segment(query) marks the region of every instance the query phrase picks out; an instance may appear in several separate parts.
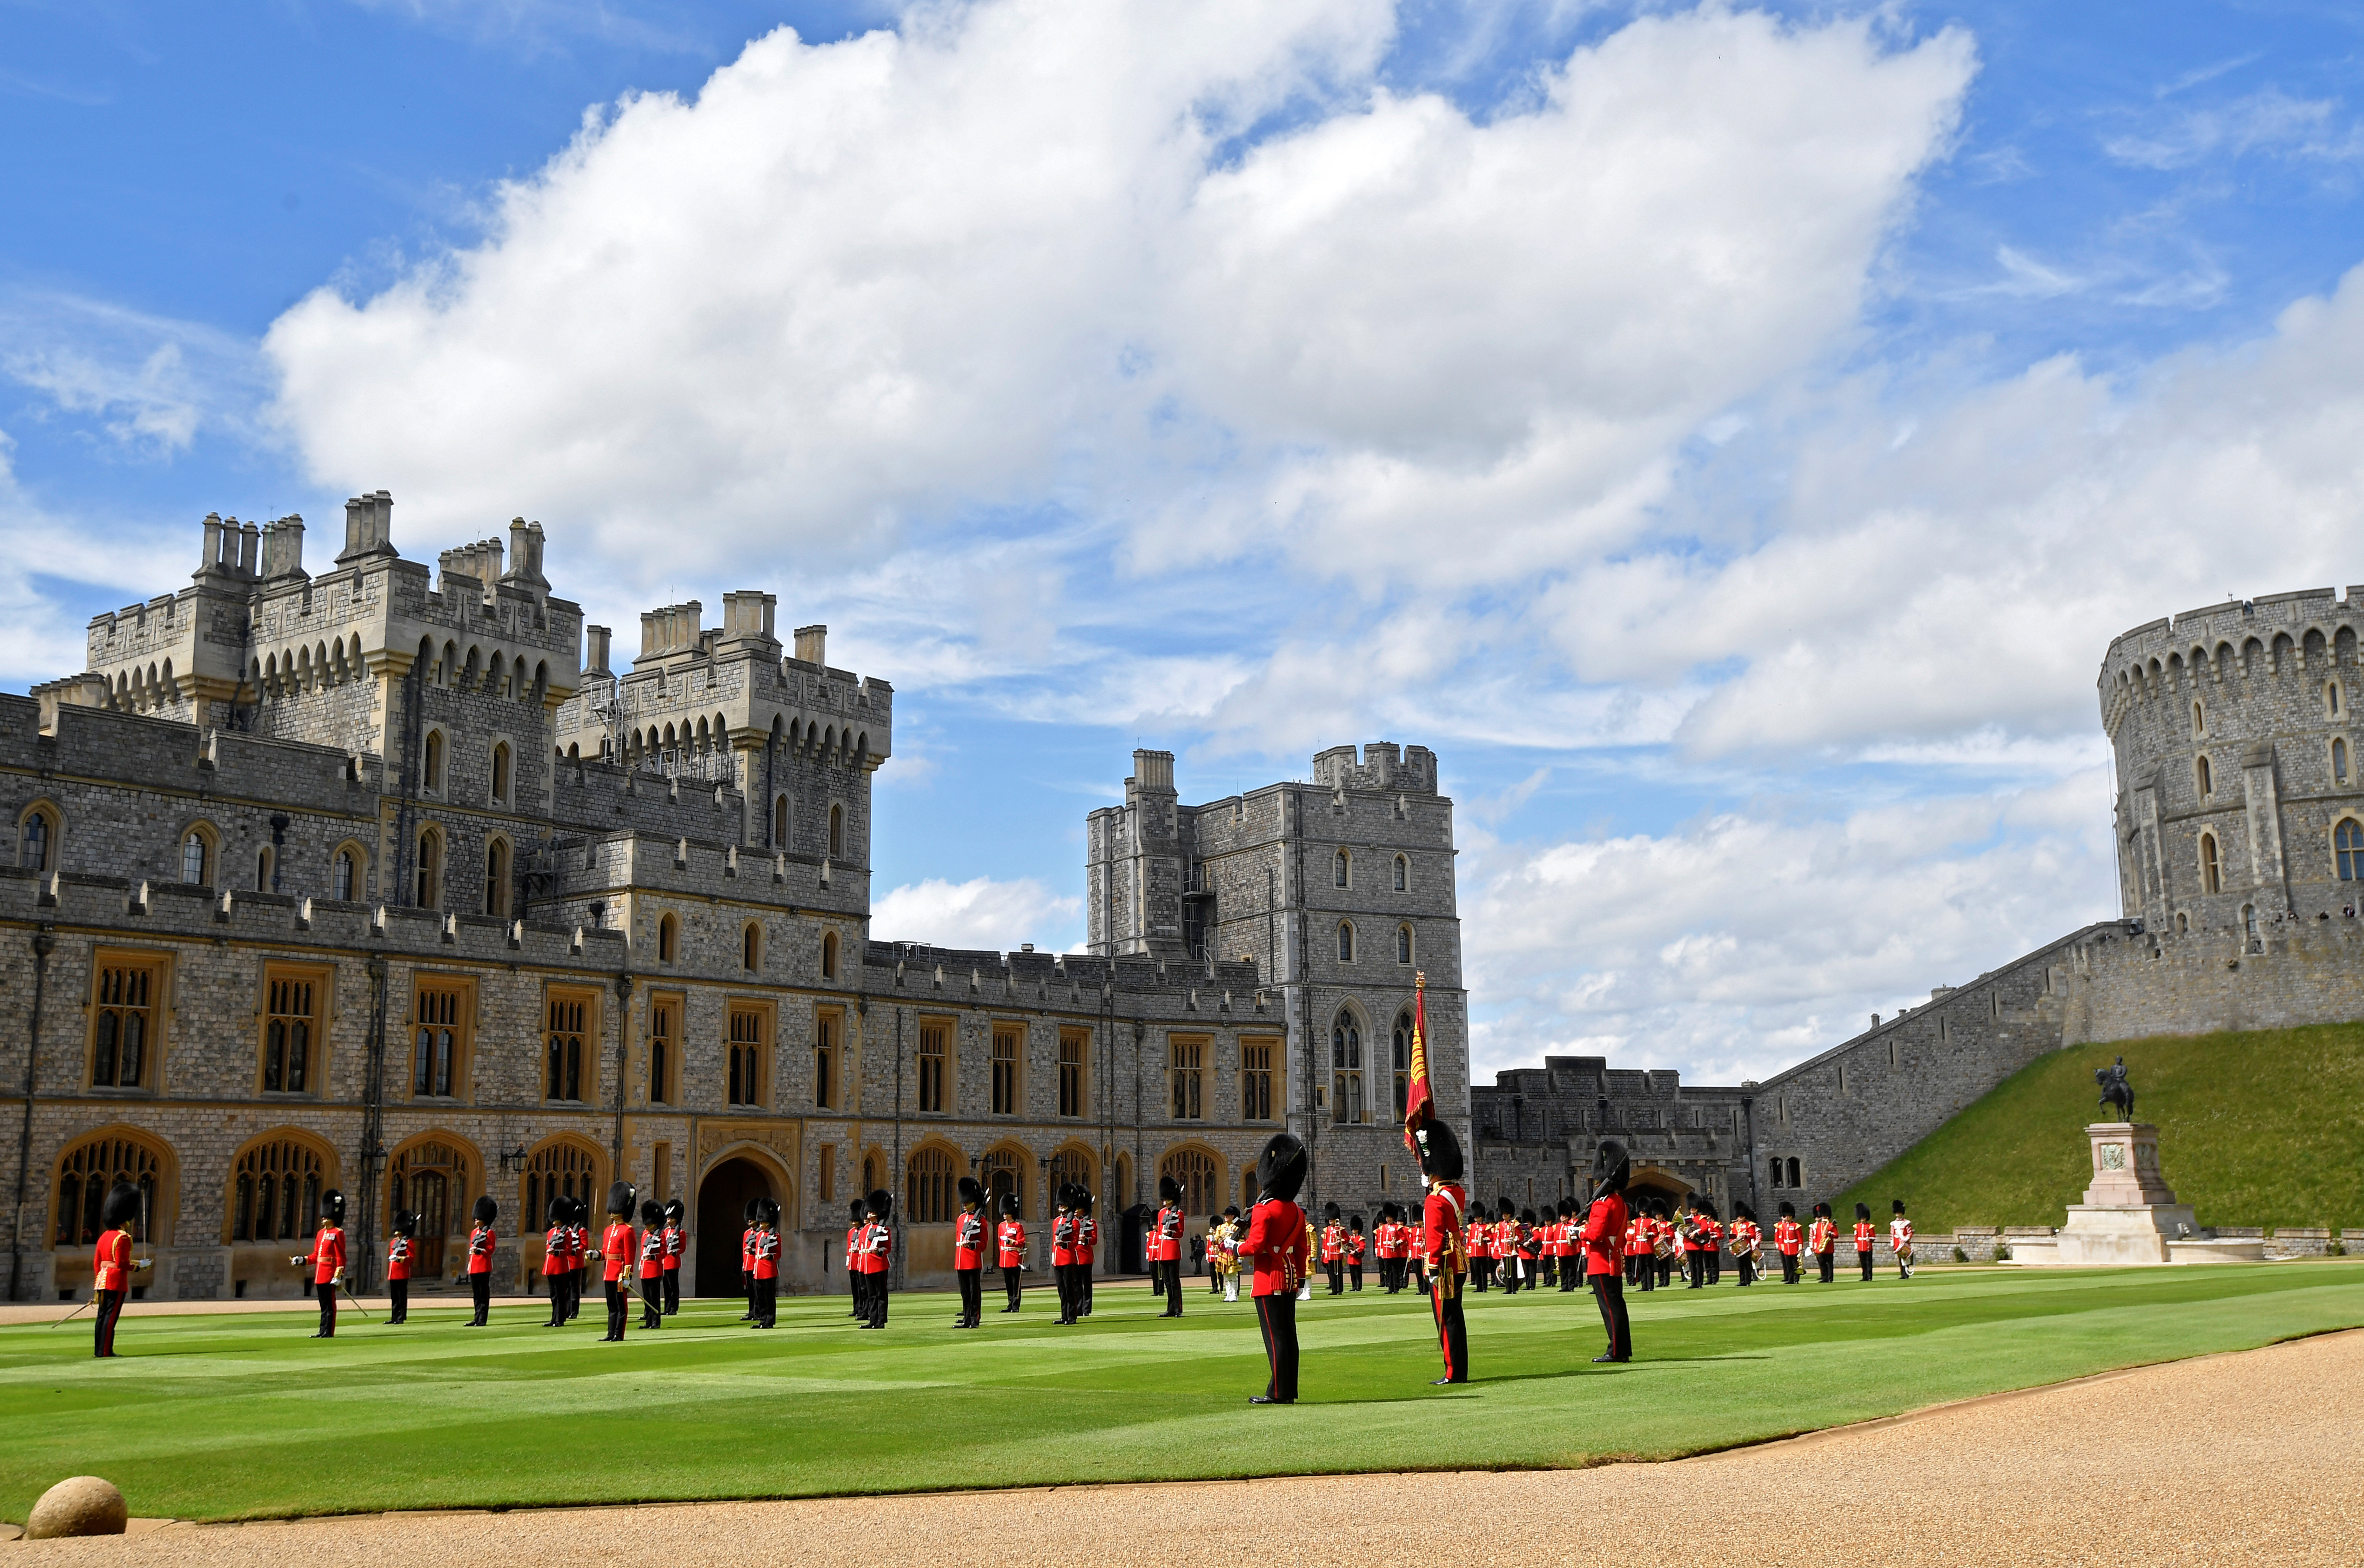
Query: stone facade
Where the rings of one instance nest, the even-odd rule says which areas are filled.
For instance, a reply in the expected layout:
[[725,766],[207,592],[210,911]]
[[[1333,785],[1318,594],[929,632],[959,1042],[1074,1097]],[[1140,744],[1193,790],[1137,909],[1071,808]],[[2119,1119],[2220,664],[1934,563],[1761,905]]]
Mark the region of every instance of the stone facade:
[[[743,1200],[772,1195],[788,1214],[784,1274],[794,1290],[835,1284],[847,1200],[878,1185],[898,1191],[908,1283],[948,1279],[952,1183],[969,1172],[1018,1194],[1043,1253],[1051,1187],[1074,1178],[1102,1195],[1104,1269],[1139,1266],[1137,1205],[1170,1172],[1206,1209],[1250,1196],[1254,1154],[1284,1125],[1315,1138],[1333,1193],[1408,1195],[1377,1035],[1410,998],[1410,966],[1296,957],[1288,987],[1266,985],[1268,911],[1194,897],[1219,941],[1110,943],[1088,955],[967,952],[870,940],[871,778],[892,753],[892,687],[826,664],[823,627],[775,640],[772,595],[730,593],[718,628],[693,601],[644,614],[641,655],[612,672],[609,634],[548,591],[539,527],[449,552],[437,581],[394,549],[390,496],[348,503],[346,547],[329,573],[306,574],[299,518],[259,528],[209,517],[193,587],[92,621],[86,673],[0,701],[0,789],[15,834],[0,865],[0,989],[17,996],[24,1055],[2,1054],[21,1118],[0,1162],[12,1205],[10,1289],[19,1299],[86,1291],[95,1192],[121,1176],[148,1190],[158,1297],[290,1295],[321,1190],[344,1190],[360,1283],[374,1280],[393,1209],[421,1211],[426,1283],[452,1276],[475,1195],[501,1203],[496,1276],[508,1289],[535,1282],[540,1210],[553,1193],[598,1195],[616,1174],[689,1206],[691,1284],[734,1289]],[[1466,1106],[1466,1022],[1453,914],[1450,806],[1407,776],[1393,795],[1354,768],[1321,761],[1328,788],[1255,791],[1240,820],[1316,820],[1419,859],[1417,895],[1390,905],[1371,886],[1289,903],[1299,929],[1346,908],[1416,925],[1430,991],[1440,1103]],[[1367,1044],[1359,1122],[1333,1109],[1344,1077],[1304,1022],[1354,1018]],[[1248,856],[1278,870],[1308,852],[1295,827],[1218,852],[1244,889]]]

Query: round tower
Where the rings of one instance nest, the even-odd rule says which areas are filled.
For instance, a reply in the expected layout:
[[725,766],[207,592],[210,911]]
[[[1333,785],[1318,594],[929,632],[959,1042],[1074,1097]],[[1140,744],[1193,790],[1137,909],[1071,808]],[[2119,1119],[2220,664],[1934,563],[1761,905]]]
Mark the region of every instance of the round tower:
[[2209,606],[2132,628],[2112,641],[2098,681],[2102,721],[2113,749],[2118,789],[2115,823],[2123,910],[2158,934],[2230,931],[2258,940],[2279,922],[2354,919],[2364,901],[2364,795],[2350,711],[2358,695],[2358,589],[2301,591]]

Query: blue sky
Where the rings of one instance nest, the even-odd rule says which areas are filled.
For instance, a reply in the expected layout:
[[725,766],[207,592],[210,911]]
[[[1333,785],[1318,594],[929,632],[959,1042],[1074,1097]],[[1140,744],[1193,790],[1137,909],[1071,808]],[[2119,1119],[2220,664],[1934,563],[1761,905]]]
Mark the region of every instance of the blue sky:
[[2347,581],[2364,472],[2364,244],[2358,14],[2328,5],[1715,6],[1283,0],[1132,8],[1048,0],[920,7],[292,3],[222,9],[0,2],[0,677],[20,687],[75,667],[84,617],[183,582],[205,512],[329,520],[354,489],[394,490],[398,543],[420,558],[524,513],[550,528],[552,578],[630,640],[638,608],[759,585],[900,694],[897,760],[880,775],[880,935],[1073,945],[1082,813],[1112,796],[1135,744],[1173,748],[1192,797],[1300,774],[1322,745],[1388,738],[1437,749],[1463,828],[1462,899],[1481,1070],[1574,1049],[1728,1081],[1816,1051],[1880,1012],[2113,909],[2107,765],[2091,683],[2115,631],[2225,595]]

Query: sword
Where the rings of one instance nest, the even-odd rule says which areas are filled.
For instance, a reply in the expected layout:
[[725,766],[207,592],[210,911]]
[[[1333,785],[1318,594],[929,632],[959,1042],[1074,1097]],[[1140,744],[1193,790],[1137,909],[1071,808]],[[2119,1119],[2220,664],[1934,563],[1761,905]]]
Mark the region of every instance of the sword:
[[75,1307],[72,1311],[58,1319],[53,1320],[45,1326],[52,1329],[71,1319],[94,1304],[96,1299],[96,1294],[95,1290],[93,1296]]
[[374,1320],[373,1317],[353,1295],[345,1282],[340,1279],[337,1283],[355,1309],[361,1312],[363,1317]]

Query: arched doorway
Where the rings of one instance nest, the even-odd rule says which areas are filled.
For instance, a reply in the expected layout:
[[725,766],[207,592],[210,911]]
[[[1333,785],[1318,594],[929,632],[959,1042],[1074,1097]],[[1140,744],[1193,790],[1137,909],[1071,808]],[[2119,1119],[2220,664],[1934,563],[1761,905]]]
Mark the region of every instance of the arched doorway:
[[[724,1159],[708,1171],[698,1187],[695,1295],[727,1297],[741,1289],[741,1240],[746,1225],[745,1207],[750,1199],[778,1197],[764,1167],[746,1158]],[[791,1223],[784,1214],[783,1229]]]
[[1636,1196],[1666,1201],[1678,1209],[1686,1203],[1693,1190],[1690,1185],[1670,1173],[1657,1168],[1645,1167],[1631,1174],[1625,1195],[1630,1205]]

